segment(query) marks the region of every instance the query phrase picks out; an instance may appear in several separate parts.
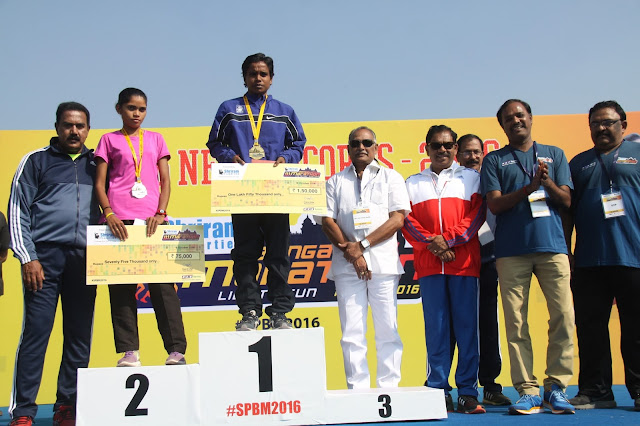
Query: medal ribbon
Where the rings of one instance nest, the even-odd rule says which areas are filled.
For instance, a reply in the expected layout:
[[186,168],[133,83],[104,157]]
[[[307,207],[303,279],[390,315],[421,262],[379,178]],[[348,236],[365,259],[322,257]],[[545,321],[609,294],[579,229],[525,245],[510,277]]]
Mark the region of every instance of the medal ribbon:
[[141,177],[141,164],[143,153],[143,130],[139,128],[139,147],[140,159],[138,160],[132,143],[127,131],[123,128],[121,131],[125,138],[130,148],[133,158],[135,169],[136,181],[141,182],[140,175]]
[[[609,181],[610,189],[613,192],[613,180],[616,174],[615,165],[617,161],[621,144],[616,150],[614,154],[610,172],[607,170],[600,154],[596,149],[595,153],[598,160],[604,173]],[[623,141],[622,143],[624,143],[624,139]]]
[[262,122],[265,108],[268,96],[269,95],[265,95],[265,99],[260,108],[257,125],[254,121],[253,113],[252,113],[250,105],[246,96],[246,94],[243,98],[246,109],[249,116],[253,135],[254,137],[254,146],[259,145],[258,140],[261,129]]

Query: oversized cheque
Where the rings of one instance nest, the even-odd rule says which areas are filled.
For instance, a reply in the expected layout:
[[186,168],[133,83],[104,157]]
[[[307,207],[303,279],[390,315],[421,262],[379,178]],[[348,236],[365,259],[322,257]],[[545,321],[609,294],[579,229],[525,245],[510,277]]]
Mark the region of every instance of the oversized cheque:
[[271,163],[249,163],[242,165],[235,163],[213,163],[211,171],[212,184],[211,213],[293,213],[326,214],[325,174],[323,165],[292,164],[281,164],[276,167]]
[[126,226],[129,237],[125,241],[121,241],[114,236],[106,225],[101,226],[88,226],[87,231],[87,284],[165,283],[170,282],[205,282],[205,263],[203,225],[179,225],[159,226],[152,237],[146,237],[146,225],[132,225]]

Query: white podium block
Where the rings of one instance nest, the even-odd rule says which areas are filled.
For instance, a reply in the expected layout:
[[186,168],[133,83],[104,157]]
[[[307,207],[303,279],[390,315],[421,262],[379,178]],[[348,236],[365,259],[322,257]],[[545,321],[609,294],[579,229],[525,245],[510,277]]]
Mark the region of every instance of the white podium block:
[[425,387],[403,387],[398,388],[384,388],[340,390],[328,391],[326,395],[324,423],[328,424],[347,423],[366,423],[417,420],[446,419],[447,415],[443,390]]
[[234,424],[287,425],[320,424],[324,415],[324,401],[326,390],[326,370],[323,328],[211,333],[201,333],[199,337],[199,356],[201,371],[202,425]]
[[127,367],[115,368],[90,368],[78,370],[78,392],[76,420],[78,426],[147,425],[151,426],[166,425],[199,425],[201,421],[200,378],[200,365],[194,364],[182,366],[155,366],[131,368]]

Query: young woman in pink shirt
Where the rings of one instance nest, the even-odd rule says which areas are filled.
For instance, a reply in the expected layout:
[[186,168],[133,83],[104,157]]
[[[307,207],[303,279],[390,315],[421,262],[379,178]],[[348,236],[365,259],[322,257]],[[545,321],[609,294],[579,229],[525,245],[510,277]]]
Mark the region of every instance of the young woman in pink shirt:
[[[148,236],[154,235],[158,225],[165,224],[170,193],[170,182],[168,162],[170,154],[161,134],[142,129],[141,126],[147,114],[147,96],[139,89],[127,88],[120,93],[116,108],[123,121],[122,129],[102,136],[95,152],[97,168],[95,188],[104,215],[103,219],[117,238],[125,241],[128,235],[125,225],[132,225],[136,219],[145,220]],[[116,351],[124,354],[116,366],[140,366],[139,343],[137,320],[136,284],[111,284],[109,290]],[[148,286],[160,333],[169,356],[166,361],[167,366],[185,364],[186,341],[179,300],[173,283],[155,283]]]

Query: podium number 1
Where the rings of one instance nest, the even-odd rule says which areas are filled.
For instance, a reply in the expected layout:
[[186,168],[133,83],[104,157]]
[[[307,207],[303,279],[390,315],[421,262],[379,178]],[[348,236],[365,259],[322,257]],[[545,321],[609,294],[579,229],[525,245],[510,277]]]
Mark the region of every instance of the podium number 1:
[[259,341],[247,347],[249,352],[255,352],[258,356],[259,392],[269,392],[273,391],[272,368],[271,336],[264,336]]
[[138,381],[139,385],[133,397],[125,410],[125,416],[144,416],[148,415],[148,409],[144,408],[137,408],[148,391],[149,385],[149,380],[144,374],[133,374],[126,379],[126,388],[131,389],[135,387],[135,382]]

